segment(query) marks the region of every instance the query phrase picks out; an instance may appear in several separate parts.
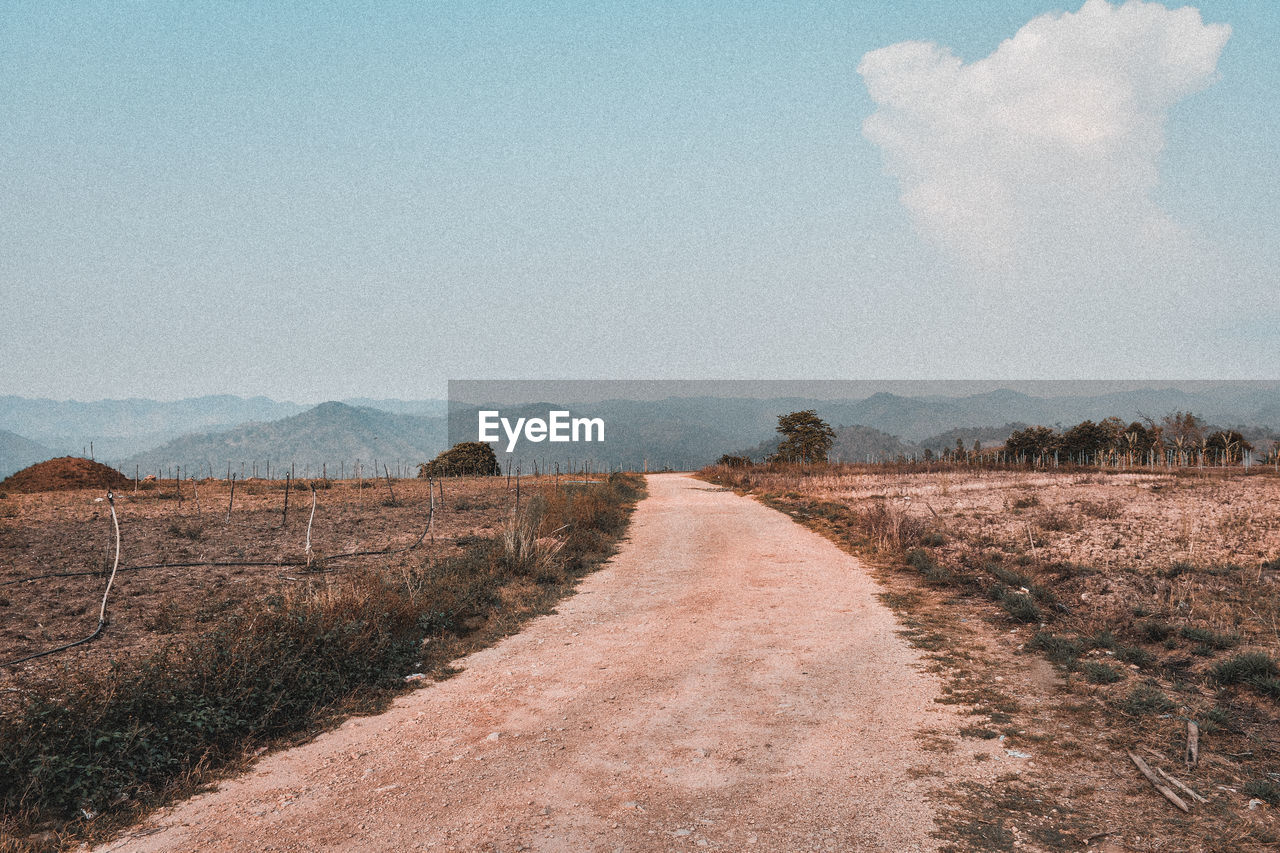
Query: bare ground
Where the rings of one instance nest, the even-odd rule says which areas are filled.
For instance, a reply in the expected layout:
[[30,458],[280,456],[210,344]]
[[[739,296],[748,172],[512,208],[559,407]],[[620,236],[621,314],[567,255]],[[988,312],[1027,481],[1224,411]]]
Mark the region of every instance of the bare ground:
[[854,558],[772,509],[681,475],[650,476],[650,495],[635,512],[629,541],[607,567],[582,583],[578,595],[516,636],[459,662],[462,674],[399,699],[385,715],[355,719],[301,747],[266,757],[248,774],[165,812],[103,849],[118,850],[666,850],[686,848],[784,850],[934,850],[939,845],[929,795],[940,788],[1028,767],[991,742],[955,751],[962,716],[937,700],[942,685],[897,633],[900,624],[876,596],[880,589]]

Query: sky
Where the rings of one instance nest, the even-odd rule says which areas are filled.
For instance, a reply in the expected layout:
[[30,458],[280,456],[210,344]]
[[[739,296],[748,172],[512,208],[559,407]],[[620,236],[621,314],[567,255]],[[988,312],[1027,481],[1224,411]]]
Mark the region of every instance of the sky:
[[306,403],[346,397],[440,397],[448,379],[691,378],[695,379],[1274,378],[1280,375],[1280,51],[1280,5],[1244,0],[1197,3],[906,2],[378,3],[0,3],[0,394],[83,399],[259,394]]

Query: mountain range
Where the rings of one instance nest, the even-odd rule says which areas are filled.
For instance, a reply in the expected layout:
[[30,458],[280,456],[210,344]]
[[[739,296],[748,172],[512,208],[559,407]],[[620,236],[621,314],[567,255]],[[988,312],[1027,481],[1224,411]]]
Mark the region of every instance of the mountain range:
[[387,465],[391,474],[415,470],[416,464],[429,460],[445,447],[445,418],[392,413],[377,409],[330,401],[290,417],[264,423],[253,423],[231,430],[183,436],[154,449],[125,459],[118,466],[123,472],[166,472],[172,465],[196,475],[224,476],[227,472],[267,474],[268,468],[282,476],[286,470],[303,475],[355,473],[358,461],[367,476]]
[[[1159,387],[1085,395],[1036,396],[1010,388],[963,396],[874,393],[860,399],[772,398],[696,396],[565,404],[549,401],[500,406],[505,417],[543,417],[554,407],[605,420],[606,442],[588,445],[523,444],[512,454],[498,453],[516,465],[537,460],[544,466],[590,459],[600,466],[695,468],[731,452],[765,455],[776,436],[777,415],[810,407],[837,429],[836,455],[844,459],[882,458],[955,446],[955,441],[998,446],[1013,429],[1030,423],[1061,427],[1114,415],[1128,421],[1189,410],[1216,427],[1244,427],[1250,437],[1267,436],[1280,425],[1280,382],[1196,383],[1193,388]],[[38,400],[0,396],[0,476],[52,456],[87,452],[129,474],[162,472],[177,466],[193,473],[225,474],[228,468],[265,475],[268,462],[274,474],[294,466],[297,473],[350,472],[358,458],[369,472],[374,459],[400,466],[403,474],[456,441],[475,439],[477,406],[454,403],[447,415],[445,401],[358,399],[308,406],[261,397],[212,396],[170,402],[136,399],[89,402]]]

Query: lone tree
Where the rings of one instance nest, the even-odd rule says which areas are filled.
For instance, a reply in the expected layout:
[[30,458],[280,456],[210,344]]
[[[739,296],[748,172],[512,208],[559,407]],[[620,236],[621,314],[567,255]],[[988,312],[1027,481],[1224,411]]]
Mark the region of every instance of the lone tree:
[[432,478],[446,476],[488,476],[500,474],[502,469],[490,444],[479,442],[462,442],[439,454],[432,462],[419,464],[419,478]]
[[803,410],[779,416],[776,431],[784,436],[778,447],[773,459],[777,461],[811,463],[826,462],[835,437],[835,431],[824,421],[818,417],[815,410]]

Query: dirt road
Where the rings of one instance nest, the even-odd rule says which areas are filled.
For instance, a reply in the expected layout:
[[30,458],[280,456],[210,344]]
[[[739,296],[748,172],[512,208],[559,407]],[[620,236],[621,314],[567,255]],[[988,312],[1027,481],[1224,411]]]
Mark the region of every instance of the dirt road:
[[593,851],[726,850],[928,850],[937,847],[927,790],[1008,762],[973,762],[973,744],[953,752],[935,748],[959,727],[958,715],[933,701],[940,687],[896,633],[894,617],[874,596],[878,589],[856,560],[774,510],[685,476],[649,476],[650,497],[640,504],[623,550],[552,615],[530,623],[522,633],[460,662],[465,673],[402,698],[385,715],[356,719],[304,746],[267,757],[245,776],[160,815],[147,827],[105,847],[112,850],[484,850]]

